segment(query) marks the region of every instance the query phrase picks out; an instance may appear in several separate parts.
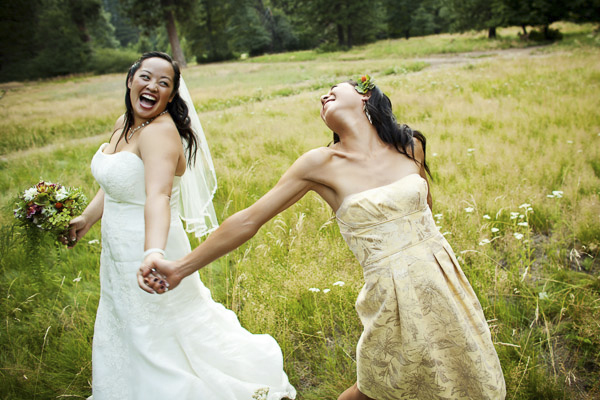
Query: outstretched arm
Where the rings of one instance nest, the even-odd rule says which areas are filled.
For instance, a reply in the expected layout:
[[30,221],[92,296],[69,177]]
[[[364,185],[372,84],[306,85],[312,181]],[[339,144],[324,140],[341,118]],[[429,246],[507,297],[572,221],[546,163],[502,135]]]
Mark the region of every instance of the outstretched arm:
[[314,187],[314,182],[308,178],[310,172],[317,168],[318,158],[313,153],[309,152],[298,159],[286,172],[275,186],[255,203],[249,207],[232,215],[223,222],[220,227],[193,251],[181,259],[176,261],[157,260],[142,266],[138,274],[138,281],[141,288],[151,293],[155,291],[159,293],[166,291],[159,278],[155,281],[155,277],[150,274],[153,268],[166,279],[171,289],[177,286],[182,279],[240,246],[254,236],[261,226],[275,216],[295,203]]

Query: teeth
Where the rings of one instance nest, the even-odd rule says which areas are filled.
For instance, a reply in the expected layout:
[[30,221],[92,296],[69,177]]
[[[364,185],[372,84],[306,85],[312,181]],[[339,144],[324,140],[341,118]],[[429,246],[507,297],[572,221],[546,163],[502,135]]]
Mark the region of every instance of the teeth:
[[141,97],[151,101],[156,101],[156,98],[153,97],[145,94],[142,94]]

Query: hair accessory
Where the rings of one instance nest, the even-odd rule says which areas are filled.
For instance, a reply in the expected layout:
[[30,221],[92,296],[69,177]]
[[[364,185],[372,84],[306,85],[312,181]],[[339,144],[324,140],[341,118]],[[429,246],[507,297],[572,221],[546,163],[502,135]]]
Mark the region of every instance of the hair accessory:
[[369,91],[373,89],[374,89],[375,85],[371,78],[368,74],[367,74],[360,77],[357,82],[357,86],[355,86],[356,91],[361,94],[365,94]]
[[370,114],[368,110],[366,100],[363,104],[363,109],[370,123],[373,124]]
[[168,112],[169,111],[165,109],[165,110],[156,116],[151,118],[135,128],[131,130],[127,138],[127,140],[130,140],[135,132],[141,129],[149,124],[155,119],[160,116]]

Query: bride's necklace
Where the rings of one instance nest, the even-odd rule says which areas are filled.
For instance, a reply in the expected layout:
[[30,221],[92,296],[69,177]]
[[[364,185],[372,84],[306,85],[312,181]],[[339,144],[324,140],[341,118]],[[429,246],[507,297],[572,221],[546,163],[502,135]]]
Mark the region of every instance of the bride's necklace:
[[164,111],[157,115],[158,116],[153,117],[135,128],[131,130],[127,138],[127,140],[130,140],[134,133],[139,130],[151,123],[153,120],[162,115],[168,112],[168,110],[164,110]]

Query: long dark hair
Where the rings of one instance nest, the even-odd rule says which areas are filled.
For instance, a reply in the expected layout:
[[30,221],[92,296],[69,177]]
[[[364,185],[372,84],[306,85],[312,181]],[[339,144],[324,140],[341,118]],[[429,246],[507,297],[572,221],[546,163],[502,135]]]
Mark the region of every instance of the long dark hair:
[[178,130],[180,136],[186,143],[188,166],[195,162],[198,140],[191,127],[191,122],[188,108],[186,104],[179,94],[180,79],[181,75],[178,63],[171,58],[168,54],[161,52],[154,51],[144,53],[130,68],[127,75],[126,82],[125,104],[126,108],[124,124],[122,131],[117,142],[124,138],[127,143],[128,141],[126,134],[133,126],[134,121],[133,108],[130,97],[130,90],[128,84],[140,67],[144,60],[152,58],[160,58],[168,61],[171,65],[174,71],[173,90],[174,96],[171,102],[168,103],[166,108],[171,116]]
[[[392,105],[390,99],[376,85],[370,92],[370,96],[366,103],[366,107],[370,115],[372,124],[376,128],[379,138],[386,143],[393,145],[397,151],[413,160],[418,164],[421,163],[414,157],[414,137],[421,142],[424,156],[423,161],[423,166],[428,175],[431,177],[431,173],[426,162],[426,137],[420,132],[412,129],[407,125],[398,123],[392,111]],[[340,141],[338,134],[333,132],[333,142],[336,143]],[[348,81],[348,83],[356,87],[358,84],[354,81]],[[410,153],[407,148],[410,148]]]

